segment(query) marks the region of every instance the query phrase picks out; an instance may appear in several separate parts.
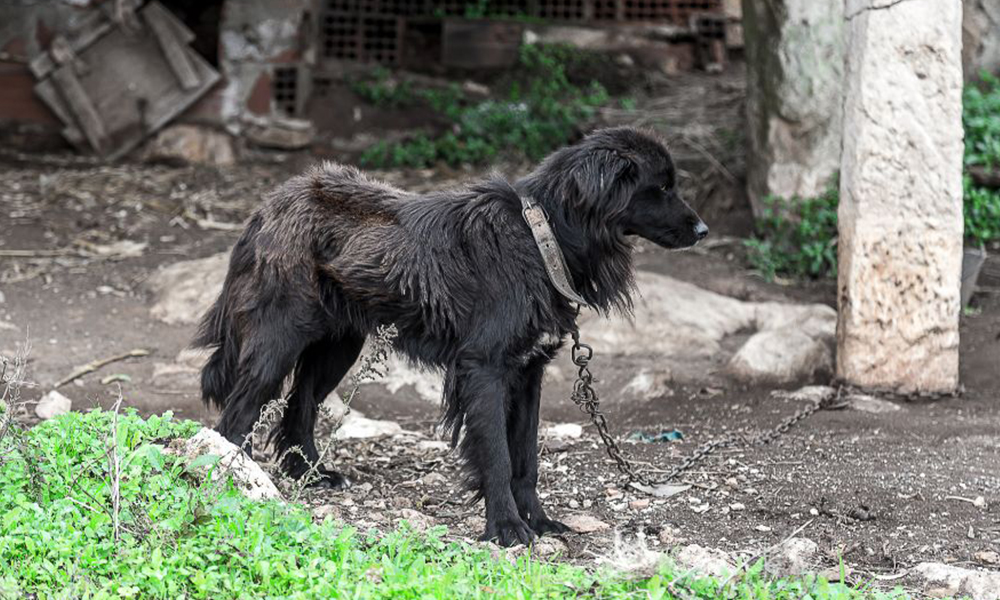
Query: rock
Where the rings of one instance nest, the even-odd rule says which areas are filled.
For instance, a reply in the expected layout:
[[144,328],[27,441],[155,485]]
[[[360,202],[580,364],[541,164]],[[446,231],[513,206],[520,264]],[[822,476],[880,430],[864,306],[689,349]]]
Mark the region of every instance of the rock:
[[547,426],[543,431],[543,434],[546,438],[562,440],[579,439],[583,433],[583,427],[575,423],[561,423]]
[[[748,377],[754,380],[802,380],[829,368],[833,360],[832,349],[836,326],[836,311],[824,305],[803,305],[773,302],[746,302],[718,294],[670,277],[639,270],[636,275],[639,292],[635,300],[634,321],[621,317],[601,318],[591,311],[585,311],[579,320],[584,340],[603,354],[655,356],[657,372],[682,374],[696,372],[690,365],[701,364],[705,373],[714,369],[714,361],[724,354],[722,342],[725,338],[747,331],[776,332],[754,340],[746,355],[756,360],[751,364],[771,368],[772,372],[732,370],[736,377]],[[809,352],[787,355],[787,335],[794,335]]]
[[417,531],[424,532],[436,525],[435,519],[418,511],[408,508],[404,508],[392,513],[397,521],[405,521]]
[[774,397],[797,401],[812,402],[820,402],[830,399],[837,393],[836,389],[830,386],[818,385],[806,386],[794,391],[777,390],[771,393]]
[[146,282],[146,286],[155,297],[150,312],[153,317],[171,325],[196,324],[212,305],[221,291],[229,261],[229,252],[217,254],[206,258],[178,262],[168,266],[153,274]]
[[652,400],[671,396],[674,392],[669,388],[668,384],[672,377],[669,370],[657,372],[653,372],[647,369],[640,369],[638,373],[628,382],[622,391],[623,395],[633,398],[643,400]]
[[810,570],[819,546],[811,540],[804,538],[790,538],[772,553],[765,557],[765,570],[776,577],[795,577],[800,576]]
[[963,20],[963,68],[966,81],[970,82],[978,79],[980,72],[986,71],[994,74],[1000,72],[1000,3],[996,0],[965,0]]
[[983,551],[975,553],[974,558],[977,562],[987,565],[1000,565],[1000,553],[993,551]]
[[562,519],[562,522],[569,527],[575,532],[584,534],[607,530],[610,529],[610,525],[589,514],[573,514]]
[[744,2],[744,31],[747,72],[747,109],[750,126],[748,130],[748,193],[756,213],[760,212],[762,199],[770,195],[787,198],[816,196],[823,192],[841,165],[842,92],[846,46],[844,31],[844,3],[809,0],[771,0],[767,2]]
[[438,440],[420,440],[417,445],[418,449],[428,451],[443,452],[447,452],[451,450],[451,446],[449,442]]
[[245,123],[244,132],[245,138],[259,146],[276,149],[293,150],[304,148],[311,144],[315,134],[315,129],[311,122],[306,120],[281,117],[259,117],[246,114],[242,116]]
[[71,410],[72,404],[72,400],[54,389],[43,396],[39,401],[35,408],[35,412],[39,419],[43,420],[48,420],[61,415],[67,414]]
[[363,439],[402,435],[406,433],[398,423],[391,421],[369,419],[352,412],[347,415],[335,436],[337,440],[356,439]]
[[865,387],[893,388],[903,392],[951,392],[958,386],[960,291],[963,238],[962,156],[963,152],[961,42],[962,3],[911,0],[867,10],[861,2],[852,2],[848,28],[850,47],[846,80],[838,252],[838,296],[841,313],[838,329],[837,374],[848,382]]
[[406,386],[411,386],[420,398],[428,402],[435,403],[440,402],[443,394],[443,375],[441,371],[415,366],[402,357],[394,354],[389,357],[386,362],[385,376],[376,383],[385,387],[390,393],[395,394]]
[[889,401],[864,394],[852,394],[847,396],[846,401],[849,408],[857,411],[876,414],[895,412],[903,410],[902,406]]
[[557,538],[547,536],[536,539],[531,546],[531,554],[536,557],[545,558],[553,558],[557,556],[565,556],[568,552],[568,548],[564,541]]
[[721,550],[702,547],[696,544],[691,544],[680,549],[674,557],[675,562],[683,569],[692,570],[701,574],[717,578],[723,578],[734,572],[737,568],[732,563],[728,554]]
[[973,600],[1000,600],[1000,572],[978,571],[937,563],[921,563],[910,572],[920,580],[921,588],[926,595],[937,598],[954,597],[967,597]]
[[833,358],[829,340],[811,337],[805,333],[791,328],[779,330],[758,332],[751,337],[730,360],[726,368],[727,373],[745,382],[757,384],[771,384],[778,385],[798,382],[833,375]]
[[328,517],[334,520],[341,519],[341,511],[339,507],[331,504],[326,504],[324,505],[320,505],[313,509],[313,514],[316,520],[320,521],[324,520]]
[[179,165],[199,165],[222,166],[231,165],[236,162],[236,155],[231,137],[226,133],[205,127],[181,124],[171,126],[158,132],[146,146],[141,157],[148,162],[163,162]]
[[[197,458],[204,455],[214,455],[220,458],[211,470],[213,482],[227,474],[239,490],[249,498],[255,500],[282,499],[281,494],[266,472],[244,452],[212,429],[203,428],[191,438],[174,440],[166,451],[184,458],[189,465]],[[207,465],[196,467],[191,470],[203,477],[209,470],[211,466]]]

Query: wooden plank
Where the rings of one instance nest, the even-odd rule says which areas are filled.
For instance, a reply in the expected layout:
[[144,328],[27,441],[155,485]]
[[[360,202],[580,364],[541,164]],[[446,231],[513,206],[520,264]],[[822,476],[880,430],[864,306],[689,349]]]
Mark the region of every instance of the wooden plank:
[[172,24],[166,19],[163,8],[158,4],[152,2],[142,13],[143,18],[155,36],[171,68],[185,90],[191,90],[199,86],[200,80],[196,71],[189,58],[187,48],[176,35],[176,31]]
[[83,131],[88,141],[99,154],[103,154],[107,139],[107,133],[98,111],[73,71],[72,65],[63,65],[52,72],[52,78],[69,109],[73,114],[77,123]]

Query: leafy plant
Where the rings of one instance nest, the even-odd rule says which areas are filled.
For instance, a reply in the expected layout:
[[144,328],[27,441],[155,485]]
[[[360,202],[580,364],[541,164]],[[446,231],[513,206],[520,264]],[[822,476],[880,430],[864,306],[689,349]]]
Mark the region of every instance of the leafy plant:
[[824,193],[818,197],[783,199],[771,196],[765,199],[761,216],[757,223],[758,238],[745,241],[751,265],[767,279],[772,280],[778,275],[805,278],[818,278],[835,276],[837,267],[837,208],[839,197],[838,181],[835,177]]
[[[205,483],[185,468],[183,460],[163,450],[167,439],[193,435],[199,424],[173,420],[169,414],[142,420],[133,410],[117,417],[117,452],[121,455],[121,537],[116,542],[110,510],[111,490],[107,461],[109,433],[115,421],[111,412],[94,411],[64,415],[26,431],[28,454],[7,437],[0,442],[0,597],[117,599],[202,598],[575,598],[583,596],[612,599],[709,600],[723,597],[750,600],[906,600],[902,590],[887,594],[818,579],[770,580],[758,563],[729,582],[692,576],[666,565],[650,577],[635,580],[606,568],[594,571],[555,562],[541,562],[527,553],[515,558],[497,554],[494,547],[444,540],[444,527],[420,534],[405,525],[386,533],[358,531],[330,518],[318,523],[304,506],[293,503],[249,501],[230,485],[217,494],[206,494]],[[41,473],[41,498],[29,494],[28,462]]]
[[981,85],[967,85],[964,95],[963,122],[965,130],[965,147],[964,162],[967,172],[964,178],[964,214],[966,238],[976,246],[1000,241],[1000,191],[977,185],[969,173],[969,169],[980,169],[987,172],[1000,168],[1000,79],[988,73],[983,73]]
[[581,123],[591,119],[596,108],[609,100],[606,92],[597,82],[583,88],[571,83],[567,76],[566,67],[567,49],[558,46],[526,45],[521,48],[518,69],[519,77],[511,83],[505,99],[468,102],[457,88],[421,92],[417,95],[454,123],[451,130],[437,137],[419,135],[402,142],[378,142],[365,151],[360,160],[363,165],[373,167],[399,167],[422,168],[441,162],[454,166],[488,162],[503,154],[519,154],[536,161],[571,139]]

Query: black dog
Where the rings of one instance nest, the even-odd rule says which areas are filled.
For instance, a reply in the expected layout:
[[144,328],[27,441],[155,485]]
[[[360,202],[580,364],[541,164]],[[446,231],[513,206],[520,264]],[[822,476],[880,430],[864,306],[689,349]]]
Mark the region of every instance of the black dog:
[[[287,181],[255,212],[234,249],[222,294],[205,318],[196,344],[216,348],[202,374],[202,395],[224,409],[217,430],[238,445],[244,441],[265,403],[280,394],[283,379],[294,370],[294,379],[283,420],[273,435],[280,453],[298,445],[309,462],[319,459],[313,433],[318,404],[334,389],[357,358],[367,335],[382,323],[397,327],[396,349],[421,364],[445,368],[444,421],[460,444],[472,491],[485,499],[487,524],[484,537],[506,545],[529,542],[536,535],[567,530],[564,525],[547,517],[537,496],[537,433],[542,372],[574,325],[575,307],[555,290],[522,212],[521,195],[531,195],[546,211],[577,291],[596,309],[629,311],[632,274],[630,235],[638,235],[669,249],[694,245],[709,229],[677,194],[674,166],[663,144],[631,128],[600,130],[577,144],[553,153],[531,174],[513,185],[496,178],[453,192],[414,195],[370,179],[352,167],[327,164]],[[292,476],[301,476],[309,467],[300,454],[285,453],[284,466]],[[335,489],[349,483],[338,472],[323,469],[324,484]]]

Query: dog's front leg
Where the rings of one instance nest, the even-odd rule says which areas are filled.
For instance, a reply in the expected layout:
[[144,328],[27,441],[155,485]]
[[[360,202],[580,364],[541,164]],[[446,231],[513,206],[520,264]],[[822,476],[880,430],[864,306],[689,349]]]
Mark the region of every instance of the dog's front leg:
[[526,520],[533,531],[540,536],[549,533],[563,533],[569,531],[568,527],[562,523],[548,518],[537,495],[538,465],[538,446],[537,442],[541,386],[546,360],[537,360],[527,366],[513,384],[508,423],[508,441],[513,473],[511,488],[520,516]]
[[501,546],[510,546],[518,543],[529,544],[534,537],[532,530],[519,514],[511,490],[512,471],[507,441],[506,424],[509,399],[502,366],[481,360],[474,359],[461,361],[459,388],[464,415],[465,435],[461,445],[462,456],[472,476],[472,484],[485,499],[487,525],[482,540],[495,540]]

